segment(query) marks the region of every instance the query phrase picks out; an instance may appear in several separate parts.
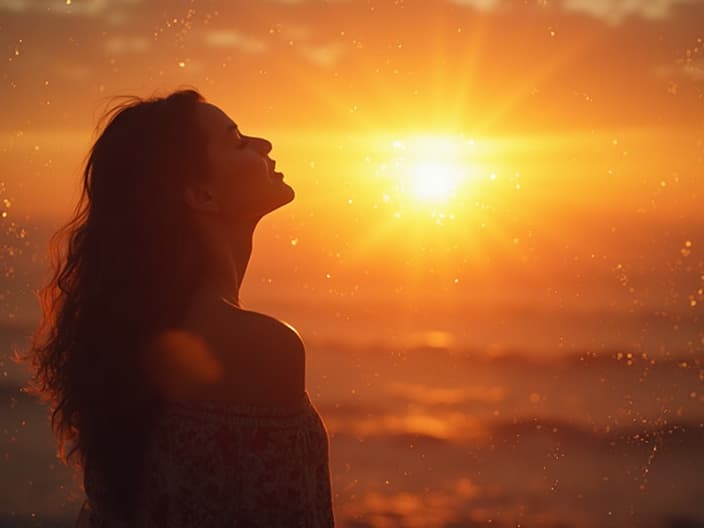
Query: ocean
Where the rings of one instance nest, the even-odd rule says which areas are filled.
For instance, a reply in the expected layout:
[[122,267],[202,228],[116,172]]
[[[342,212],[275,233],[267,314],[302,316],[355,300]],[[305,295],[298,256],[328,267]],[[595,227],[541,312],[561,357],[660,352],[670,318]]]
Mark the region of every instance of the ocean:
[[[464,527],[485,526],[690,528],[704,526],[704,488],[700,485],[704,467],[704,363],[701,356],[655,357],[620,349],[555,356],[530,356],[517,350],[471,347],[363,345],[308,339],[306,388],[327,426],[331,443],[331,468],[336,521],[339,527]],[[71,526],[83,499],[78,483],[56,458],[46,408],[18,391],[27,373],[6,358],[9,347],[22,341],[30,328],[4,328],[1,335],[3,355],[0,359],[0,464],[0,526]]]

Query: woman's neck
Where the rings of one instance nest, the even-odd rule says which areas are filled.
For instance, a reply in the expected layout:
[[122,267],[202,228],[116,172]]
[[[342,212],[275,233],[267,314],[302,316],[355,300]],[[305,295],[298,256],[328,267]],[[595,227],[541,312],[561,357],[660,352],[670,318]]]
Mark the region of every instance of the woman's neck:
[[238,305],[240,288],[244,278],[251,255],[253,242],[253,234],[257,221],[244,222],[244,221],[232,226],[221,224],[211,231],[211,253],[214,258],[215,267],[210,276],[204,280],[204,291],[218,296],[231,304]]

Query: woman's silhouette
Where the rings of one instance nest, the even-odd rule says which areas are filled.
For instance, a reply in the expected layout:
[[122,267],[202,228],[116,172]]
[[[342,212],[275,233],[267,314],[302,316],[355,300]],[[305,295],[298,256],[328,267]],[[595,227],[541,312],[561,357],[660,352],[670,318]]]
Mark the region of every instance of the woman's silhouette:
[[193,90],[179,90],[164,98],[130,98],[104,115],[107,123],[90,151],[83,174],[83,191],[73,217],[51,240],[55,272],[40,293],[44,315],[29,351],[35,374],[29,388],[49,400],[60,455],[82,475],[87,497],[77,521],[78,526],[248,527],[333,526],[327,431],[305,388],[305,350],[295,329],[277,319],[240,307],[239,292],[251,252],[253,232],[261,217],[293,200],[294,192],[269,156],[272,146],[267,140],[242,134],[235,122]]

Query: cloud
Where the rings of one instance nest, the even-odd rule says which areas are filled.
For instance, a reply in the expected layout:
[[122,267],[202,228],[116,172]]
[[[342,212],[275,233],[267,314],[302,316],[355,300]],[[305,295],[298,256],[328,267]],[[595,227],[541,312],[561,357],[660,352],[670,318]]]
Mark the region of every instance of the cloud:
[[[561,0],[560,6],[566,11],[582,13],[601,19],[611,24],[617,24],[630,16],[639,16],[647,19],[656,20],[667,18],[675,5],[695,4],[697,0]],[[449,0],[455,4],[472,7],[481,11],[490,11],[504,4],[509,7],[511,4],[505,4],[504,0]]]
[[295,45],[298,52],[304,58],[317,65],[327,67],[334,65],[338,60],[344,50],[342,45],[338,43],[320,44],[312,44],[310,40],[312,33],[311,27],[307,25],[288,23],[284,24],[278,22],[270,31],[280,39],[286,42],[290,45]]
[[279,36],[281,38],[285,40],[294,41],[307,40],[311,35],[311,28],[307,25],[288,23],[286,24],[276,24],[274,30]]
[[695,81],[704,81],[704,59],[700,60],[691,62],[683,65],[681,69],[683,74],[687,77]]
[[59,62],[54,62],[52,65],[52,70],[60,76],[70,81],[83,81],[89,78],[91,74],[91,69],[84,65],[75,63]]
[[148,50],[150,46],[149,40],[143,37],[133,36],[115,35],[105,40],[103,44],[106,52],[110,54],[142,53]]
[[331,43],[333,44],[313,46],[315,45],[304,44],[299,47],[300,54],[310,61],[318,65],[328,67],[333,65],[337,62],[343,51],[342,45],[335,43]]
[[567,10],[585,13],[602,19],[613,24],[617,24],[627,17],[636,15],[649,19],[664,19],[669,15],[672,7],[678,4],[691,4],[694,0],[563,0],[563,8]]
[[29,12],[54,15],[66,15],[95,16],[100,15],[111,9],[135,5],[141,3],[141,0],[93,0],[89,2],[65,0],[61,1],[51,0],[0,0],[0,10],[9,11],[17,13]]
[[0,0],[0,10],[10,11],[15,12],[22,12],[28,9],[31,4],[30,0]]
[[235,30],[210,30],[205,33],[204,38],[204,42],[207,46],[222,48],[234,48],[246,53],[260,53],[266,50],[268,46],[266,42],[243,34]]
[[704,58],[698,59],[683,61],[679,61],[675,64],[663,65],[654,69],[655,75],[665,78],[684,79],[695,82],[700,82],[704,81]]
[[498,6],[501,2],[501,0],[451,0],[453,3],[466,6],[469,6],[482,11],[485,11],[493,9]]

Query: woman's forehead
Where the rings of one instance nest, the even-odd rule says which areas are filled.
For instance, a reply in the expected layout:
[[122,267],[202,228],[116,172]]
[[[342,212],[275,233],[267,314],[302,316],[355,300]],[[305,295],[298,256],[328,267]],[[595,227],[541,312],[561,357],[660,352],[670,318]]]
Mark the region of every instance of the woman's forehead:
[[219,139],[227,136],[234,123],[221,109],[216,106],[209,103],[198,103],[196,110],[196,120],[198,123],[211,139]]

